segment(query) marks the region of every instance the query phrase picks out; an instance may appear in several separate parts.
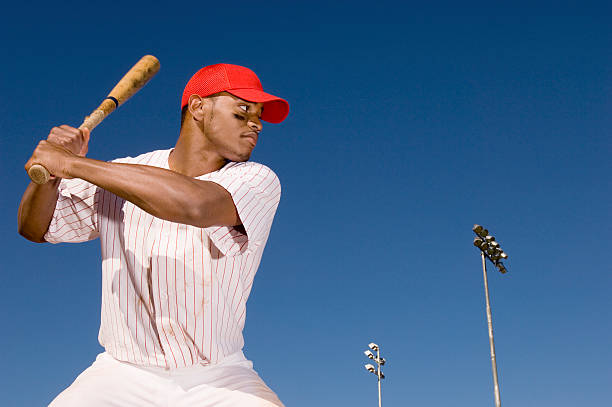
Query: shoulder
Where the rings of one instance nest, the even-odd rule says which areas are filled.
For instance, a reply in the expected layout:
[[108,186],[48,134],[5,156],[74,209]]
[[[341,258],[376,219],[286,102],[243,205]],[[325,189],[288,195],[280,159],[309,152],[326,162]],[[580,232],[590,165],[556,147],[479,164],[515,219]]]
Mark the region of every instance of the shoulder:
[[230,162],[214,174],[220,177],[227,177],[238,178],[244,181],[266,181],[269,183],[280,184],[279,178],[273,170],[264,164],[250,161],[244,162]]
[[129,156],[112,160],[112,162],[117,163],[139,164],[155,166],[163,166],[167,160],[168,155],[171,150],[169,148],[164,150],[157,150],[141,154],[134,157]]
[[247,161],[249,162],[229,162],[219,170],[212,173],[209,173],[197,178],[201,180],[210,181],[214,182],[222,186],[233,195],[237,194],[240,191],[239,195],[254,193],[261,195],[280,195],[281,191],[281,187],[279,179],[275,172],[265,165],[259,163]]
[[231,174],[250,175],[254,175],[258,174],[265,177],[269,177],[278,178],[274,171],[266,165],[260,163],[249,161],[244,162],[230,162],[220,169],[219,172],[221,174]]

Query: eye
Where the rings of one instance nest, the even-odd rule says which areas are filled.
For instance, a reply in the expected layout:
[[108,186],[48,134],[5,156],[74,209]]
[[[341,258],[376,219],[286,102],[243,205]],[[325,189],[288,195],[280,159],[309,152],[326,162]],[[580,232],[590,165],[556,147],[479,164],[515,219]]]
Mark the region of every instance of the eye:
[[248,111],[248,106],[246,105],[240,105],[238,106],[246,112]]

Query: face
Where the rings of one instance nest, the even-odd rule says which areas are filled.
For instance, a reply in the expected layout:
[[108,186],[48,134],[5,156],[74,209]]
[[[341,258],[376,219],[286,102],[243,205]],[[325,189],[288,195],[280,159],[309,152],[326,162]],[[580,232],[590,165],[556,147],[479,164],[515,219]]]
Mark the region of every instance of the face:
[[206,112],[201,123],[203,133],[211,149],[227,160],[238,162],[247,161],[250,157],[251,153],[257,142],[262,126],[260,118],[263,110],[263,104],[246,101],[225,92],[219,95],[207,98]]

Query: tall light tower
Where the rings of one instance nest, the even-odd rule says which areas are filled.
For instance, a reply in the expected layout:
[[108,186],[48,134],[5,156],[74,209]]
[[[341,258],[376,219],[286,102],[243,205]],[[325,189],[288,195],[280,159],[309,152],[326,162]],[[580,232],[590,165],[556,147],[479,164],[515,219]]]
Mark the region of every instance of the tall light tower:
[[[366,364],[365,367],[368,371],[376,375],[378,379],[378,395],[379,407],[382,407],[381,392],[381,380],[385,378],[385,377],[380,367],[385,364],[386,360],[380,356],[380,348],[376,343],[371,343],[367,346],[373,351],[367,350],[363,353],[370,359],[374,360],[377,365],[377,369],[371,364]],[[376,351],[376,356],[371,352]]]
[[505,274],[507,271],[500,259],[507,259],[508,255],[502,250],[500,245],[495,239],[495,237],[489,234],[488,230],[479,225],[474,225],[473,230],[476,235],[473,244],[480,249],[482,262],[484,283],[486,303],[486,309],[490,347],[494,388],[495,403],[496,407],[501,407],[500,392],[498,380],[497,368],[493,333],[492,318],[489,295],[487,274],[486,269],[486,262],[485,258],[490,260],[502,274]]

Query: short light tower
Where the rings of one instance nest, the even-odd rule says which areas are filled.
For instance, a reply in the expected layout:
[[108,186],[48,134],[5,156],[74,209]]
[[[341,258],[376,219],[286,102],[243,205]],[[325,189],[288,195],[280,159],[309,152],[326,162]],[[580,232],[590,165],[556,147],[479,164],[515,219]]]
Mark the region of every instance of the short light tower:
[[490,348],[494,386],[495,407],[501,407],[500,392],[497,370],[492,321],[492,316],[490,304],[486,266],[486,259],[489,259],[502,274],[506,274],[507,270],[501,260],[509,257],[502,249],[500,245],[496,240],[494,236],[490,235],[488,230],[481,226],[476,224],[473,228],[474,233],[478,236],[474,237],[473,245],[480,249],[481,254],[486,303],[486,313],[487,317]]
[[[372,342],[368,346],[371,350],[364,351],[364,354],[370,359],[376,362],[377,366],[376,368],[371,364],[366,364],[365,367],[368,371],[376,375],[378,379],[378,403],[379,407],[382,407],[381,390],[381,380],[385,378],[381,368],[386,362],[386,360],[380,356],[380,347],[376,344]],[[376,352],[375,356],[372,351]]]

